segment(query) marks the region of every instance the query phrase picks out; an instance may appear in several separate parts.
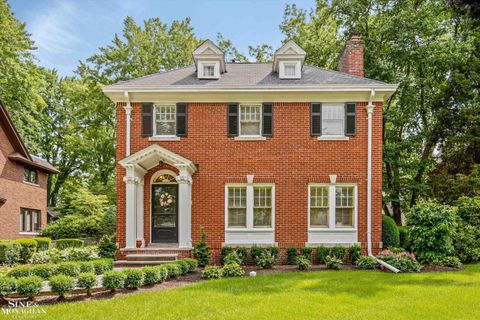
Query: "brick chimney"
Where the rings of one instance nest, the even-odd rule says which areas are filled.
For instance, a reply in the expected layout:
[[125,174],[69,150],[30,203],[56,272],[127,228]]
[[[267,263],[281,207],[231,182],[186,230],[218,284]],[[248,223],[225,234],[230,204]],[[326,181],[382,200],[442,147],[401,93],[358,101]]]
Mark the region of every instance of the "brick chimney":
[[339,71],[353,75],[357,76],[364,77],[364,45],[360,38],[359,34],[352,34],[350,38],[346,43],[340,58],[339,65]]

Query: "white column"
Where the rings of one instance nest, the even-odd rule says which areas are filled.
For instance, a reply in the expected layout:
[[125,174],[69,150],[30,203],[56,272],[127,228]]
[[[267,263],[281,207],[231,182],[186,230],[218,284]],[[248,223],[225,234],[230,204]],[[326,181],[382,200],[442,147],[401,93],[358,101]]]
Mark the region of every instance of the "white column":
[[[130,102],[131,101],[127,101],[127,105],[124,107],[126,115],[126,156],[129,156],[131,153],[131,143],[130,139],[131,133],[131,114],[132,108]],[[128,93],[126,93],[127,98],[128,97]]]
[[133,166],[127,168],[126,176],[124,177],[124,181],[126,184],[126,209],[125,226],[126,248],[136,248],[136,232],[137,222],[136,218],[137,204],[137,187],[139,180],[135,173]]
[[253,229],[253,218],[254,212],[253,214],[254,200],[254,190],[253,183],[254,175],[247,175],[246,199],[247,213],[246,217],[247,229],[250,229],[249,230]]
[[136,240],[141,242],[141,247],[145,247],[144,230],[144,180],[145,179],[141,178],[138,180],[137,191],[137,199],[136,204],[137,202],[136,217]]
[[179,222],[178,230],[179,248],[189,248],[192,246],[191,233],[192,224],[191,219],[192,191],[191,192],[192,185],[192,181],[191,174],[186,170],[180,169],[180,173],[176,178],[178,185],[178,224]]
[[368,138],[367,177],[367,246],[368,254],[372,256],[372,203],[372,166],[372,121],[374,108],[374,104],[372,102],[372,96],[376,93],[372,89],[371,96],[369,102],[367,106],[368,126]]

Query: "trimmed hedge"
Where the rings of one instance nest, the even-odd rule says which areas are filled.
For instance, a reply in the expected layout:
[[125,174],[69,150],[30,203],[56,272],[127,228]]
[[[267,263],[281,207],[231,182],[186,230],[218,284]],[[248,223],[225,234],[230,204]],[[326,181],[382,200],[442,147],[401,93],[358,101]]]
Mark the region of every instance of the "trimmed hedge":
[[397,226],[395,222],[391,217],[384,214],[382,216],[382,238],[383,246],[384,248],[397,247],[400,245],[400,240],[399,231]]
[[92,261],[86,261],[82,262],[79,262],[80,272],[81,273],[94,273],[95,271],[95,267]]
[[96,276],[94,273],[89,272],[87,273],[80,273],[77,279],[77,286],[86,290],[87,292],[87,296],[91,296],[90,290],[97,285],[97,281]]
[[296,264],[297,253],[297,249],[294,247],[287,247],[286,252],[286,260],[287,264],[291,265]]
[[121,272],[111,271],[109,271],[104,274],[103,279],[102,285],[107,289],[111,290],[113,292],[116,290],[123,288],[125,284],[125,274]]
[[37,250],[37,243],[38,242],[33,239],[22,238],[24,239],[19,239],[13,240],[13,242],[21,245],[20,258],[20,262],[25,263],[27,263],[33,255]]
[[125,277],[124,286],[125,288],[130,289],[137,289],[143,285],[144,281],[144,274],[142,269],[126,269],[122,271]]
[[[346,248],[341,246],[335,246],[331,248],[329,254],[332,257],[334,257],[342,261],[342,264],[345,258],[345,254]],[[326,261],[327,263],[327,260]],[[328,264],[327,265],[328,267]]]
[[162,282],[162,277],[160,269],[159,269],[155,267],[148,266],[142,268],[142,271],[144,275],[144,285],[151,285]]
[[70,292],[74,288],[75,282],[73,278],[69,276],[60,274],[52,277],[49,282],[52,291],[59,295],[62,298],[66,294]]
[[79,239],[60,239],[56,241],[56,248],[62,250],[62,249],[71,248],[79,248],[84,246],[84,241]]
[[77,277],[80,272],[80,264],[76,262],[62,262],[57,265],[56,269],[56,273],[59,274],[68,276],[73,277]]
[[114,261],[111,259],[98,259],[96,260],[92,260],[92,264],[93,264],[95,270],[95,274],[100,275],[105,273],[105,272],[113,270],[113,265]]
[[317,248],[317,261],[321,264],[325,264],[326,262],[326,260],[325,260],[328,255],[330,251],[331,250],[327,247],[322,246],[318,247]]
[[7,277],[1,277],[0,280],[0,297],[2,297],[2,298],[16,291],[16,280],[15,278]]
[[11,269],[8,273],[8,276],[15,277],[13,278],[18,278],[27,277],[32,275],[31,269],[33,269],[30,266],[26,265],[21,265]]
[[10,241],[0,241],[0,264],[6,264],[10,266],[15,265],[15,264],[20,262],[21,260],[21,255],[22,247],[20,244]]
[[40,264],[36,265],[33,265],[30,270],[32,275],[35,275],[47,280],[51,277],[56,274],[56,266],[52,264]]
[[52,239],[48,237],[38,237],[32,239],[35,240],[37,244],[37,252],[42,251],[44,251],[50,249]]
[[349,258],[351,264],[356,264],[356,261],[360,258],[361,254],[361,246],[359,245],[353,245],[348,248]]
[[41,291],[43,279],[37,276],[30,276],[26,277],[23,277],[17,280],[17,292],[21,297],[26,298],[30,298],[36,295]]

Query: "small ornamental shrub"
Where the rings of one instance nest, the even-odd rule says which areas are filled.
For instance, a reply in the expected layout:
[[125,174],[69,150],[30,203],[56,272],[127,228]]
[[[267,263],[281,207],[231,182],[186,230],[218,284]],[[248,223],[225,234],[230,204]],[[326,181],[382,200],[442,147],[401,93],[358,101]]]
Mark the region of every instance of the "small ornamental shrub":
[[66,275],[72,277],[76,277],[80,272],[80,264],[76,262],[63,262],[59,264],[58,264],[56,268],[56,274]]
[[353,245],[348,248],[349,258],[351,264],[356,264],[356,261],[360,258],[361,254],[361,246],[359,245]]
[[368,256],[360,256],[356,261],[356,263],[355,263],[358,268],[366,270],[371,269],[375,269],[377,266],[377,262],[372,257]]
[[37,252],[45,251],[49,249],[50,249],[51,242],[51,238],[47,237],[36,237],[38,238],[33,238],[34,242],[35,240],[37,244]]
[[453,250],[452,242],[456,226],[456,213],[454,208],[434,202],[421,201],[407,213],[407,223],[410,227],[409,232],[409,238],[412,244],[412,248],[420,262],[425,262],[430,263],[440,259],[450,254]]
[[31,239],[18,239],[13,241],[13,242],[21,245],[20,258],[20,262],[22,263],[26,263],[31,259],[33,255],[37,250],[37,243],[35,240]]
[[56,274],[56,266],[52,264],[39,264],[31,267],[31,274],[34,275],[38,276],[46,280],[51,279],[49,278]]
[[453,268],[459,268],[463,265],[462,264],[459,258],[452,256],[448,256],[450,257],[445,257],[440,260],[434,262],[434,264],[439,265],[445,266]]
[[228,255],[224,257],[223,263],[226,265],[226,264],[235,263],[240,265],[242,262],[237,253],[235,252],[237,251],[231,251]]
[[223,263],[225,263],[225,259],[230,253],[234,251],[234,249],[232,247],[228,246],[222,246],[221,249],[221,256],[220,256],[222,264]]
[[99,240],[98,247],[98,253],[100,257],[105,258],[115,259],[116,255],[117,245],[116,240],[116,236],[114,235],[105,235]]
[[236,263],[229,263],[231,264],[226,264],[222,269],[222,276],[225,277],[239,277],[244,275],[245,273],[244,269],[238,264]]
[[13,268],[8,272],[8,276],[16,278],[27,277],[32,275],[31,268],[30,266],[24,265],[20,265],[18,266]]
[[239,264],[243,265],[245,264],[248,256],[248,251],[246,247],[241,246],[236,248],[235,251],[240,259],[241,263]]
[[253,262],[256,263],[256,261],[265,250],[264,248],[256,246],[252,246],[250,250],[252,259]]
[[1,250],[2,252],[3,257],[1,258],[3,263],[9,266],[12,266],[18,263],[22,263],[22,252],[23,248],[22,247],[19,243],[11,242],[7,242],[3,248],[2,244],[3,249]]
[[335,246],[330,249],[330,253],[329,255],[338,259],[342,261],[342,264],[345,259],[345,248],[341,246]]
[[124,287],[130,289],[137,289],[143,285],[144,279],[144,274],[142,269],[137,269],[133,268],[131,269],[126,269],[121,272],[123,272],[125,276]]
[[93,273],[95,272],[95,268],[93,262],[91,261],[85,261],[83,262],[79,262],[80,272],[81,273]]
[[317,248],[317,259],[318,263],[323,264],[327,263],[326,262],[325,259],[328,255],[330,251],[331,250],[327,247],[322,246],[318,247]]
[[201,238],[199,242],[193,243],[194,251],[193,249],[193,254],[196,259],[197,259],[198,263],[200,266],[204,266],[208,265],[210,259],[211,253],[211,249],[209,245],[207,245],[206,238],[207,240],[207,235],[203,229],[201,229]]
[[202,278],[207,279],[217,279],[222,277],[222,270],[220,267],[216,266],[207,266],[202,272]]
[[275,264],[278,263],[280,256],[280,251],[278,247],[276,246],[269,246],[265,248],[265,250],[266,252],[271,254],[274,258],[275,262]]
[[189,272],[189,267],[190,269],[188,262],[187,262],[183,260],[180,260],[175,262],[180,268],[182,276],[183,275]]
[[103,287],[112,291],[113,292],[116,290],[123,288],[125,283],[125,274],[122,272],[111,271],[107,271],[103,276],[103,280],[102,283]]
[[312,255],[312,248],[308,247],[301,247],[300,250],[300,255],[302,255],[307,259],[310,261],[311,261]]
[[385,248],[394,247],[398,247],[400,244],[399,231],[397,226],[395,222],[391,217],[384,214],[382,216],[382,239],[383,245]]
[[30,260],[30,263],[33,264],[45,264],[53,262],[52,259],[51,259],[48,251],[41,251],[35,253]]
[[0,277],[0,298],[2,298],[2,299],[12,293],[15,292],[16,288],[16,281],[14,278],[8,277]]
[[275,258],[272,254],[271,252],[265,251],[260,254],[260,255],[256,260],[256,265],[261,268],[264,269],[272,268],[275,264],[276,262]]
[[159,271],[161,280],[159,281],[161,282],[168,279],[169,277],[168,273],[168,269],[165,265],[161,265],[159,266],[155,266],[155,268]]
[[422,267],[420,263],[416,260],[414,253],[400,252],[395,253],[388,249],[380,252],[377,256],[378,259],[382,260],[391,265],[395,267],[401,271],[406,273],[415,272],[419,272]]
[[337,270],[342,266],[343,262],[342,260],[334,256],[328,256],[325,258],[325,262],[328,269],[332,269]]
[[74,288],[75,282],[73,278],[69,276],[65,275],[57,275],[50,278],[49,284],[53,292],[54,292],[59,295],[60,300],[61,299]]
[[31,298],[36,295],[41,291],[43,279],[37,276],[29,276],[27,277],[23,277],[18,279],[17,282],[17,288],[16,290],[19,295],[24,298]]
[[68,248],[78,248],[83,247],[84,243],[84,241],[80,239],[58,239],[56,242],[56,248],[60,250],[62,250]]
[[407,226],[400,226],[398,227],[399,233],[400,243],[400,247],[404,248],[407,251],[411,251],[411,242],[410,242],[408,234],[409,234],[409,227]]
[[73,248],[69,248],[64,250],[63,254],[65,254],[65,261],[87,261],[97,259],[99,258],[98,252],[98,248],[94,246],[88,246],[90,247]]
[[189,264],[189,268],[188,272],[194,272],[198,266],[198,261],[196,259],[186,258],[182,260],[186,262],[187,262],[188,266]]
[[87,294],[87,296],[91,296],[91,289],[97,285],[97,279],[95,274],[91,272],[86,272],[88,273],[80,273],[77,279],[77,285],[78,287],[86,290]]
[[310,267],[311,263],[311,260],[302,255],[296,257],[296,265],[297,265],[299,270],[306,270]]
[[105,272],[113,270],[113,260],[111,259],[100,259],[96,260],[93,260],[92,263],[94,266],[95,270],[95,274],[100,275],[105,273]]
[[297,253],[297,249],[294,247],[287,247],[286,252],[286,256],[287,264],[291,265],[296,264]]
[[480,228],[463,222],[458,225],[453,240],[454,251],[460,260],[465,263],[474,263],[480,261]]
[[152,285],[158,283],[162,281],[160,269],[159,269],[155,267],[150,267],[149,266],[142,268],[142,269],[144,276],[144,284],[147,285]]
[[176,264],[170,263],[172,264],[167,264],[165,265],[168,271],[168,279],[174,279],[181,275],[182,273],[181,267]]

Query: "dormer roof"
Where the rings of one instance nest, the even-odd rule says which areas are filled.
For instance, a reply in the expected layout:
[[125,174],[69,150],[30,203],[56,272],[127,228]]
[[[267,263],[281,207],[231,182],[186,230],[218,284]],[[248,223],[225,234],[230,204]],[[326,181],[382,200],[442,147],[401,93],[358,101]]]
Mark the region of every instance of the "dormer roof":
[[297,60],[301,62],[302,68],[305,60],[306,52],[301,47],[292,40],[289,40],[281,47],[275,51],[274,56],[273,67],[273,71],[279,73],[279,60]]
[[214,44],[211,40],[207,39],[199,46],[193,51],[193,58],[195,65],[198,71],[198,60],[205,60],[220,61],[220,73],[226,72],[225,55],[218,46]]

